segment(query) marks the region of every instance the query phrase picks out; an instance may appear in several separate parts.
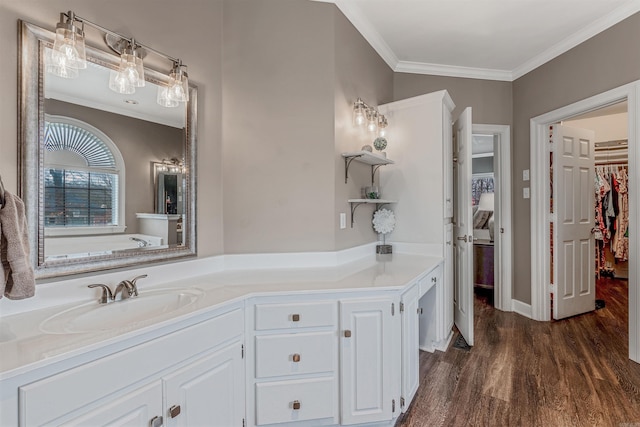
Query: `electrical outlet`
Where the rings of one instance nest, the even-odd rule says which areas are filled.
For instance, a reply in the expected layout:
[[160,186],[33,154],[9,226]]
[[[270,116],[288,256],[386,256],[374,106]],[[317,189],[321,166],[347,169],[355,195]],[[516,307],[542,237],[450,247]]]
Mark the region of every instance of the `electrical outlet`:
[[340,229],[345,229],[346,227],[346,213],[340,213]]
[[530,173],[529,169],[525,169],[527,170],[523,170],[523,181],[529,181],[530,177]]
[[530,197],[530,189],[529,187],[525,187],[524,189],[523,187],[523,198],[525,199],[529,199]]

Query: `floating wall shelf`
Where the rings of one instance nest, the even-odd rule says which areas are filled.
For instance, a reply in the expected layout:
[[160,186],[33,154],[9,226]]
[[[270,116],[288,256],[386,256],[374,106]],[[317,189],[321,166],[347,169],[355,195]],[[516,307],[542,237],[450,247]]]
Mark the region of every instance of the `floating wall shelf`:
[[379,199],[349,199],[348,201],[351,207],[351,228],[353,228],[354,222],[354,217],[355,211],[357,207],[363,204],[376,204],[376,210],[380,209],[383,205],[396,203],[398,202],[393,200]]
[[351,162],[354,161],[371,165],[371,180],[373,186],[374,182],[375,173],[379,167],[384,165],[393,164],[393,160],[388,159],[382,155],[366,151],[359,151],[355,152],[350,152],[342,153],[345,163],[345,183],[348,183],[348,172]]

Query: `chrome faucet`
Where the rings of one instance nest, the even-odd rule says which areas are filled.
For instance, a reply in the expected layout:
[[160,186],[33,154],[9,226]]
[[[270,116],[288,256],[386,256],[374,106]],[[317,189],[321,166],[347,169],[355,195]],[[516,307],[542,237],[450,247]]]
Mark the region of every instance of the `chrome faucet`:
[[143,248],[149,246],[149,242],[143,239],[142,239],[135,237],[130,237],[129,239],[138,243],[138,247]]
[[120,301],[131,297],[138,296],[138,292],[136,283],[138,279],[147,278],[146,274],[135,277],[130,280],[124,280],[120,282],[116,288],[115,292],[112,292],[108,285],[100,284],[92,284],[87,286],[90,288],[102,288],[102,294],[99,301],[102,305],[116,301],[117,296],[120,292]]
[[95,288],[99,287],[102,288],[102,295],[99,301],[102,304],[113,302],[115,298],[109,286],[102,284],[92,284],[87,286],[90,288]]
[[121,295],[120,300],[123,300],[132,297],[138,296],[138,292],[137,288],[136,281],[142,278],[146,278],[147,276],[146,274],[135,277],[135,278],[131,280],[124,280],[119,283],[113,295],[114,301],[117,297],[118,293],[122,294]]

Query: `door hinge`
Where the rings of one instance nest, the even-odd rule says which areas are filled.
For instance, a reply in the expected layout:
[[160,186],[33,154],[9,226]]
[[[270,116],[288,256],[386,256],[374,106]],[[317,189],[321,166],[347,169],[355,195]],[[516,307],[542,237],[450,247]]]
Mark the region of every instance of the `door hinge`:
[[404,311],[404,303],[400,302],[399,309],[399,310],[402,314]]
[[393,302],[391,305],[391,315],[394,316],[395,314],[395,305]]
[[392,412],[395,412],[395,399],[392,399]]
[[241,347],[241,355],[243,359],[244,357],[245,351],[244,344],[242,344]]
[[244,418],[242,420],[242,426],[245,427],[246,426],[246,422]]
[[401,397],[400,400],[400,407],[403,408],[404,408],[405,404],[405,400],[404,397]]

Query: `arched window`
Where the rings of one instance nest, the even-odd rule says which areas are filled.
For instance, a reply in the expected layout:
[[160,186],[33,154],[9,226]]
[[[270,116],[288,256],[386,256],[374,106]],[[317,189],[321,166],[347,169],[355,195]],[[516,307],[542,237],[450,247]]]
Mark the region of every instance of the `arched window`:
[[123,232],[125,228],[124,219],[124,162],[121,154],[113,141],[98,129],[82,121],[67,117],[46,115],[44,134],[44,185],[45,193],[44,208],[45,234],[50,236],[76,234],[93,234]]

